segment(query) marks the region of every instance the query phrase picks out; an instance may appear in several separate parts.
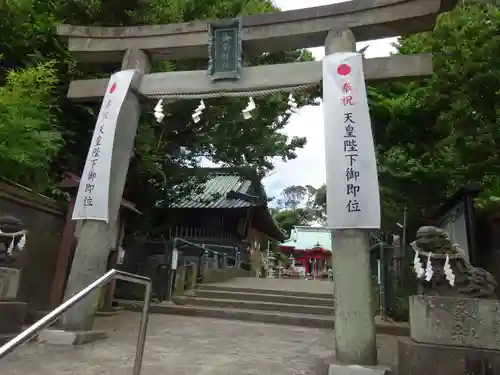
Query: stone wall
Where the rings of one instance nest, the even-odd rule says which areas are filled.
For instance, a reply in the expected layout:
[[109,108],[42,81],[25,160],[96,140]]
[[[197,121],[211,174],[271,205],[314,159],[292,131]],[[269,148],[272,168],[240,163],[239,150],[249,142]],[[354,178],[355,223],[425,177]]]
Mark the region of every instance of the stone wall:
[[16,184],[0,181],[0,215],[11,215],[21,219],[24,223],[28,232],[26,249],[12,267],[22,269],[18,298],[22,301],[27,302],[29,310],[42,310],[48,307],[48,301],[61,237],[65,222],[65,211],[58,203],[51,199],[35,193],[28,189]]
[[203,283],[208,283],[221,282],[233,279],[239,277],[255,277],[255,271],[247,271],[238,267],[226,267],[228,268],[221,269],[207,268],[203,277]]

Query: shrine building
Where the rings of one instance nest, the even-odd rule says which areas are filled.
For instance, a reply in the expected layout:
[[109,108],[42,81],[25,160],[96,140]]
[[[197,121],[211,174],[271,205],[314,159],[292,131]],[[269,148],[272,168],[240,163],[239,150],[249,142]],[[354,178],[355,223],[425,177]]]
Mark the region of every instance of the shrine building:
[[326,273],[331,265],[330,261],[332,254],[331,235],[330,231],[323,227],[305,226],[296,226],[291,232],[289,239],[278,245],[278,250],[283,253],[294,258],[294,267],[304,267],[307,274],[313,274],[316,276]]

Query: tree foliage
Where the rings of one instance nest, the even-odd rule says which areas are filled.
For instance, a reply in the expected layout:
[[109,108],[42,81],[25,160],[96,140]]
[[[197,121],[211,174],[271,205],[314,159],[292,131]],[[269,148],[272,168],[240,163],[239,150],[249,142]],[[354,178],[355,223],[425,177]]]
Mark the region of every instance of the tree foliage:
[[285,209],[293,211],[296,211],[299,206],[303,201],[307,193],[306,187],[298,185],[293,185],[287,187],[282,190],[281,195],[277,202],[279,208]]
[[463,184],[476,183],[485,189],[484,196],[498,195],[499,185],[499,160],[500,132],[499,128],[500,90],[500,9],[471,1],[462,1],[456,9],[440,17],[434,31],[400,39],[396,45],[399,53],[433,52],[434,58],[434,75],[419,82],[389,84],[369,89],[372,121],[375,134],[385,226],[392,226],[401,219],[404,206],[408,206],[411,219],[415,226],[430,208],[439,204]]
[[[72,79],[97,77],[107,75],[119,69],[119,64],[76,64],[67,50],[66,42],[56,35],[56,25],[62,23],[86,25],[125,26],[187,22],[198,20],[224,18],[277,10],[270,0],[152,0],[147,2],[138,0],[92,0],[83,2],[75,0],[54,0],[43,2],[32,0],[6,0],[1,7],[3,21],[0,27],[0,41],[4,56],[0,78],[0,85],[5,84],[9,70],[28,68],[50,60],[55,62],[52,67],[55,81],[48,84],[55,85],[49,107],[35,119],[59,131],[64,140],[62,150],[54,157],[55,148],[49,147],[46,157],[46,164],[52,164],[51,175],[68,170],[79,174],[83,167],[99,105],[79,105],[65,99],[68,84]],[[195,169],[186,167],[198,166],[202,157],[227,166],[248,167],[255,169],[262,175],[273,168],[272,158],[278,156],[285,160],[296,158],[295,150],[305,145],[305,138],[289,138],[280,131],[288,121],[286,97],[280,93],[256,100],[257,108],[251,121],[244,121],[240,112],[246,105],[246,99],[215,99],[206,101],[207,107],[200,122],[193,125],[191,114],[198,101],[178,101],[165,106],[167,115],[162,125],[155,123],[152,114],[153,103],[145,104],[136,141],[136,148],[129,172],[126,190],[127,197],[144,210],[153,209],[159,199],[167,204],[179,195],[179,186],[193,181]],[[271,64],[312,59],[311,54],[298,51],[285,51],[261,56],[245,56],[245,65]],[[154,64],[153,71],[166,71],[206,69],[207,60],[160,61]],[[299,104],[313,103],[313,95],[301,95],[298,99]]]
[[7,73],[4,86],[0,87],[0,168],[3,177],[34,187],[46,187],[50,184],[49,175],[52,159],[56,156],[63,145],[63,139],[56,123],[57,106],[52,95],[58,82],[53,62],[47,62],[30,68],[18,70],[11,70]]
[[[403,218],[404,206],[408,207],[410,231],[419,224],[427,213],[462,185],[473,183],[485,189],[479,200],[481,204],[499,200],[500,194],[500,125],[499,121],[500,107],[500,8],[468,0],[462,0],[454,11],[440,16],[435,29],[431,32],[400,38],[396,44],[398,54],[429,52],[434,55],[434,75],[420,81],[390,83],[369,87],[368,92],[377,153],[384,230],[393,231]],[[323,185],[315,192],[316,207],[326,208],[326,189]]]
[[325,225],[326,213],[326,184],[317,189],[310,185],[300,186],[302,185],[291,185],[283,189],[277,200],[277,208],[272,212],[274,218],[280,227],[289,234],[295,226],[316,224]]
[[303,225],[307,224],[303,217],[301,211],[284,210],[277,210],[274,214],[274,219],[281,229],[285,231],[289,237],[292,229],[296,226]]

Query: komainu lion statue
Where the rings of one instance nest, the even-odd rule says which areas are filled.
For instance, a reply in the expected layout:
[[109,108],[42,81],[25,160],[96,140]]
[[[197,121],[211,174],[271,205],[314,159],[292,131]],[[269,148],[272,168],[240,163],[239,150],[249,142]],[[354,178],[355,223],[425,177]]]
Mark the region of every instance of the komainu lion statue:
[[415,271],[419,280],[419,293],[426,295],[438,295],[454,297],[485,298],[495,298],[496,280],[489,272],[481,268],[473,267],[465,257],[465,252],[457,245],[452,244],[449,236],[444,230],[431,226],[425,226],[418,229],[415,241],[410,244],[415,253],[414,261]]

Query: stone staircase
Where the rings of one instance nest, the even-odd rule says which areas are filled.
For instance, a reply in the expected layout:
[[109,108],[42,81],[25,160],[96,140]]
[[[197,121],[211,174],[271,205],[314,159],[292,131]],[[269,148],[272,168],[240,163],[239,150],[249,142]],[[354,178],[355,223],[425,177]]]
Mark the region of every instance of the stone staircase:
[[[187,295],[173,297],[173,303],[158,303],[151,306],[152,313],[159,313],[192,316],[198,316],[269,323],[319,328],[333,328],[333,297],[327,294],[319,294],[281,290],[255,289],[243,288],[206,284],[201,284]],[[127,309],[139,311],[142,305],[132,301],[120,301],[120,305]]]
[[194,296],[188,296],[176,299],[178,303],[193,306],[202,306],[215,307],[227,309],[243,309],[280,312],[284,313],[297,314],[324,315],[331,317],[333,314],[333,300],[320,294],[317,295],[277,294],[279,292],[266,290],[250,291],[243,289],[236,291],[229,290],[218,287],[202,286],[196,291]]
[[290,291],[240,288],[205,284],[200,284],[191,296],[174,297],[174,301],[188,316],[190,311],[195,315],[254,321],[269,323],[295,325],[319,328],[333,328],[333,297],[325,294],[320,294]]
[[[196,289],[187,293],[187,295],[173,297],[173,302],[152,304],[151,309],[152,313],[216,318],[298,326],[304,327],[334,329],[334,317],[333,296],[329,294],[281,290],[242,288],[221,285],[199,284]],[[408,335],[408,324],[389,323],[377,321],[377,332],[403,336]],[[142,302],[120,300],[119,304],[127,310],[138,311],[142,310]]]

